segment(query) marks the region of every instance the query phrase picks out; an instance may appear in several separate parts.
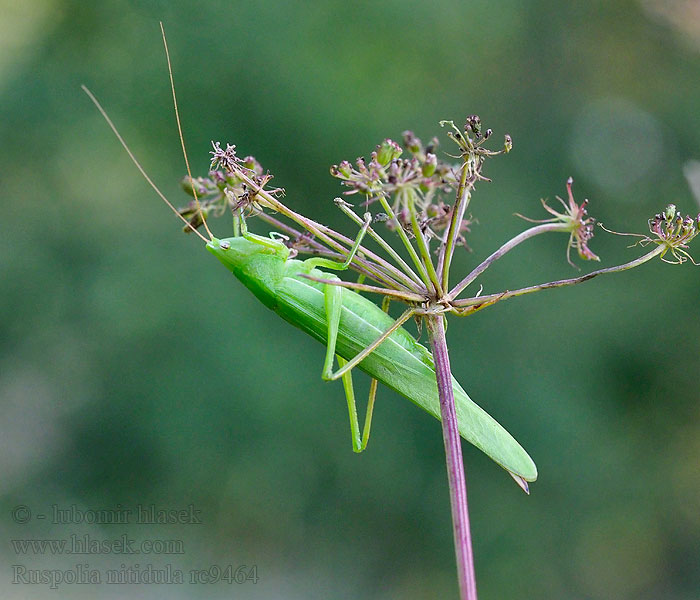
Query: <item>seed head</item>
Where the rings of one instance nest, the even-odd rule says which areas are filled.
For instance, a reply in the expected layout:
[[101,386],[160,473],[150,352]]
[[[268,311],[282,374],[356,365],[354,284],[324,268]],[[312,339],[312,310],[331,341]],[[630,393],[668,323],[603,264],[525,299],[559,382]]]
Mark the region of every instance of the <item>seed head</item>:
[[[571,260],[570,253],[571,247],[575,248],[582,259],[600,261],[599,257],[590,250],[588,243],[594,235],[595,219],[588,216],[587,208],[588,200],[584,200],[580,205],[576,203],[572,191],[573,179],[569,177],[566,185],[567,189],[568,203],[556,195],[556,199],[564,206],[564,212],[558,212],[550,207],[545,200],[541,200],[543,206],[550,214],[554,215],[553,218],[535,222],[559,222],[565,225],[563,230],[571,232],[567,248],[567,261],[573,266],[578,268]],[[534,220],[522,217],[530,221]]]

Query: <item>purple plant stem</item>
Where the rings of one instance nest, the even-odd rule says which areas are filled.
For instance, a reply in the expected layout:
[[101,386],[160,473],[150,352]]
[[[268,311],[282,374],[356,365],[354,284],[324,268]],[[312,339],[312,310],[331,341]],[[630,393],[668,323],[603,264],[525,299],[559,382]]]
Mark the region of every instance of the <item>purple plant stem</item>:
[[451,370],[443,320],[443,316],[439,314],[426,317],[434,359],[441,412],[443,437],[445,448],[450,497],[459,588],[461,600],[477,600],[476,586],[467,499],[467,493],[460,438],[455,408]]

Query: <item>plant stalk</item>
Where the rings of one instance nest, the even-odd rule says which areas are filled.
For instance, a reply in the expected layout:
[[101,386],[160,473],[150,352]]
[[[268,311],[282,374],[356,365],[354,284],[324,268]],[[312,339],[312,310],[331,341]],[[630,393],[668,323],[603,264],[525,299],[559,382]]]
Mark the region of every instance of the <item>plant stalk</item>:
[[580,277],[554,281],[542,284],[530,286],[514,290],[507,290],[503,292],[460,300],[453,301],[452,305],[456,307],[465,307],[486,304],[492,305],[506,299],[527,294],[544,290],[578,284],[589,280],[601,274],[620,272],[634,268],[660,255],[662,256],[669,248],[665,245],[659,245],[646,254],[627,263],[594,271]]
[[433,353],[439,397],[448,477],[459,588],[461,600],[477,600],[476,586],[467,499],[467,493],[461,446],[461,442],[455,408],[451,370],[445,332],[443,314],[425,316]]
[[442,277],[441,281],[442,286],[445,290],[449,289],[449,275],[451,263],[454,251],[455,242],[460,230],[466,210],[470,202],[471,194],[475,181],[475,177],[469,177],[470,171],[467,164],[463,164],[459,184],[448,230],[444,243],[440,249],[438,264],[438,269],[441,273]]
[[542,233],[556,231],[567,231],[568,225],[556,222],[541,224],[530,228],[522,232],[504,244],[480,264],[454,287],[449,293],[448,298],[452,301],[483,272],[497,260],[524,241]]

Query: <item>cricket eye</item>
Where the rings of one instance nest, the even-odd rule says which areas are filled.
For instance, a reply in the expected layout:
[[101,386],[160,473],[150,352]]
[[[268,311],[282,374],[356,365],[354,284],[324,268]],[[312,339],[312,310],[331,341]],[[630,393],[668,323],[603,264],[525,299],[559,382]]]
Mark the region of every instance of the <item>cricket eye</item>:
[[230,242],[226,241],[222,241],[220,244],[221,249],[226,250],[230,248]]

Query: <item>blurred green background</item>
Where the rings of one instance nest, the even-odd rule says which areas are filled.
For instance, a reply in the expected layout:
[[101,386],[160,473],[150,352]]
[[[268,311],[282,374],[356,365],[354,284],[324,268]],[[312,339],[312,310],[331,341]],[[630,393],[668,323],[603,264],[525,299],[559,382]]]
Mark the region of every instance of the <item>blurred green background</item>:
[[[456,598],[456,582],[441,434],[438,423],[392,392],[380,391],[368,452],[352,454],[342,388],[320,381],[323,348],[270,313],[201,248],[149,189],[79,87],[84,82],[97,94],[150,174],[177,205],[187,202],[177,183],[184,172],[158,25],[163,19],[168,33],[186,140],[195,173],[207,170],[210,139],[230,141],[271,170],[295,209],[350,231],[330,201],[342,191],[327,172],[330,164],[368,154],[381,139],[411,128],[426,141],[441,131],[436,122],[477,113],[498,136],[511,133],[515,150],[485,167],[493,182],[479,186],[471,208],[479,222],[469,239],[474,253],[459,252],[460,268],[467,269],[525,226],[513,213],[544,217],[538,199],[564,194],[566,177],[574,176],[577,199],[590,198],[590,213],[615,230],[645,232],[647,219],[672,201],[685,213],[697,213],[700,149],[700,9],[694,0],[603,1],[287,2],[1,1],[0,6],[0,176],[2,203],[0,326],[0,519],[3,598]],[[698,381],[700,366],[700,270],[655,262],[633,271],[572,288],[519,298],[449,325],[453,370],[468,392],[518,438],[538,463],[540,478],[527,498],[503,471],[469,445],[464,445],[480,598],[692,600],[700,595],[700,411]],[[134,564],[201,570],[212,565],[258,565],[259,583],[238,585],[13,585],[12,566],[71,570],[78,563],[105,570]],[[576,275],[564,258],[564,236],[532,240],[494,267],[485,279],[487,292]],[[184,555],[19,555],[9,540],[67,538],[73,534],[102,538],[183,539]],[[51,506],[91,509],[135,508],[137,504],[201,509],[202,525],[125,526],[51,523]],[[590,246],[608,266],[628,260],[642,251],[600,230]],[[17,504],[33,510],[29,524],[12,522]],[[223,236],[230,230],[224,220],[213,227]]]

